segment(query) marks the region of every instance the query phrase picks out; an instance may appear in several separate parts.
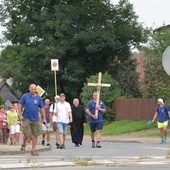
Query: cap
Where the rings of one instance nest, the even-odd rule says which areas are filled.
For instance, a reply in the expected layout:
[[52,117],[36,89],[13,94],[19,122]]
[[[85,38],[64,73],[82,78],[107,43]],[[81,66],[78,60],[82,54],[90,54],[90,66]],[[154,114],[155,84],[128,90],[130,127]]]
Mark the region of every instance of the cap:
[[65,98],[65,94],[63,92],[62,94],[61,92],[60,97],[64,96]]
[[61,96],[57,95],[56,94],[55,99],[60,99],[60,97]]
[[163,102],[163,99],[160,98],[156,101],[163,103],[161,104],[165,104]]

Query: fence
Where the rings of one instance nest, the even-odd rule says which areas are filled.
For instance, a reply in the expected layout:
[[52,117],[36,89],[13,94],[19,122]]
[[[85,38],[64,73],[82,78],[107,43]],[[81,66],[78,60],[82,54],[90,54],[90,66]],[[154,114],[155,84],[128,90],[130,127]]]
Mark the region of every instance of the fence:
[[132,120],[137,121],[146,120],[150,120],[152,119],[155,112],[156,106],[157,108],[157,102],[152,99],[116,99],[114,102],[114,109],[116,117],[116,120]]

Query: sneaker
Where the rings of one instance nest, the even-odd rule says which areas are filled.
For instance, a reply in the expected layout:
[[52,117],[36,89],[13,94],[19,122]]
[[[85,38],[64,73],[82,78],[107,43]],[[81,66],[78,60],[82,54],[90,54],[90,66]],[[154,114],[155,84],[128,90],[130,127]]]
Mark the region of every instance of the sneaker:
[[97,143],[96,146],[96,148],[101,148],[101,147],[100,143]]
[[92,148],[95,148],[95,142],[92,142]]
[[165,143],[166,142],[162,139],[160,143],[161,144]]
[[45,145],[45,140],[42,140],[41,144],[44,145]]
[[47,146],[51,146],[50,143],[47,143]]
[[168,141],[166,137],[164,137],[164,143],[167,143]]
[[56,143],[56,148],[59,149],[60,148],[60,144]]

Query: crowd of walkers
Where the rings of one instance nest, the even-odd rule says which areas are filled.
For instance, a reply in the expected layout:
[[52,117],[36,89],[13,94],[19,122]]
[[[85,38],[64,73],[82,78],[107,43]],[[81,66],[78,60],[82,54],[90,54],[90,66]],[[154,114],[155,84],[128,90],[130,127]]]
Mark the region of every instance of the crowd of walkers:
[[[91,131],[92,148],[101,148],[100,142],[101,138],[101,133],[103,126],[103,115],[106,111],[105,105],[103,101],[99,101],[98,105],[96,104],[97,96],[97,92],[93,92],[92,100],[88,102],[86,109],[81,105],[79,103],[79,99],[74,97],[72,106],[66,101],[66,97],[64,93],[61,94],[54,97],[55,102],[52,105],[50,99],[46,98],[44,101],[37,93],[35,84],[31,84],[27,93],[23,94],[23,95],[18,103],[11,104],[7,111],[3,105],[0,106],[0,144],[6,144],[17,145],[22,142],[20,151],[25,153],[27,144],[31,143],[32,147],[31,151],[31,155],[39,155],[36,150],[37,140],[38,142],[38,136],[41,136],[42,139],[41,144],[44,145],[51,146],[50,141],[50,135],[53,130],[55,134],[56,144],[56,148],[60,149],[64,149],[66,148],[65,144],[67,129],[70,128],[72,143],[75,143],[75,147],[82,145],[84,133],[84,127],[87,123],[86,117],[89,116],[89,123]],[[23,135],[23,140],[20,139],[21,132]],[[97,118],[95,114],[97,109],[98,113]],[[96,132],[96,137],[94,136]]]

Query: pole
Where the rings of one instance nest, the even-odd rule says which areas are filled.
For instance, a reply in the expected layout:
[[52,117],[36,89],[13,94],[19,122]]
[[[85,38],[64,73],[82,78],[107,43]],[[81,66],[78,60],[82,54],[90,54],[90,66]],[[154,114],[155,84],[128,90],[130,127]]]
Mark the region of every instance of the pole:
[[54,71],[54,75],[55,85],[55,97],[57,94],[57,80],[56,75],[56,71]]

